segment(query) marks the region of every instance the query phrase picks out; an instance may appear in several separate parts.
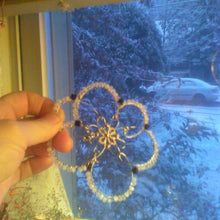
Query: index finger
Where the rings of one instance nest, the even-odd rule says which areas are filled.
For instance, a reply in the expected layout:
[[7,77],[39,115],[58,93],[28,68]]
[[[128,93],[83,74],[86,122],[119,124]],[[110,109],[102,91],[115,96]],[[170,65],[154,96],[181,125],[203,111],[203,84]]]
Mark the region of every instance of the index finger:
[[0,99],[0,119],[8,119],[15,120],[21,117],[29,114],[32,115],[40,117],[52,111],[54,104],[54,102],[48,98],[46,98],[31,92],[21,91],[22,92],[13,93],[6,95],[1,98]]

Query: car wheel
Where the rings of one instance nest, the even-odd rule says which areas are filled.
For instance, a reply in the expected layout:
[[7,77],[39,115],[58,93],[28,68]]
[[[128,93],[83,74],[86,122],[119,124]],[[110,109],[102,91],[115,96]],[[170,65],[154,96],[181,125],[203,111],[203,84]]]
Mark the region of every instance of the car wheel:
[[200,94],[196,94],[196,96],[195,94],[192,100],[193,104],[199,105],[204,104],[206,103],[206,99],[204,95]]

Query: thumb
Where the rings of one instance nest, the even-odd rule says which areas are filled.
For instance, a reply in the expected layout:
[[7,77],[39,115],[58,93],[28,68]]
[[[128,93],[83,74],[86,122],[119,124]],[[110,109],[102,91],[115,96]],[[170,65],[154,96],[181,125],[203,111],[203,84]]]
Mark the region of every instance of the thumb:
[[20,130],[23,135],[26,145],[27,146],[35,145],[40,143],[45,142],[52,138],[59,130],[64,120],[64,115],[63,111],[58,112],[60,113],[54,113],[56,112],[49,113],[38,119],[31,120],[27,121],[18,121],[17,124],[20,129]]

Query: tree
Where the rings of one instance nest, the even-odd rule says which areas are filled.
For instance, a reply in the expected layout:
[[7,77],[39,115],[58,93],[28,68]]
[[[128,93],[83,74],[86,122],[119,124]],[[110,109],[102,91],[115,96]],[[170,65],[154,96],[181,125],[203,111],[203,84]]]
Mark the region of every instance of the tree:
[[206,79],[210,79],[211,73],[211,61],[212,57],[220,45],[220,28],[219,1],[205,0],[190,1],[180,0],[167,0],[163,8],[159,14],[158,18],[161,26],[163,38],[163,45],[171,66],[171,70],[188,70],[191,76]]
[[147,6],[149,8],[153,7],[154,5],[154,0],[141,0],[140,2]]
[[184,49],[185,57],[189,62],[192,71],[203,73],[204,74],[203,78],[210,79],[211,73],[211,61],[213,56],[217,50],[220,46],[220,16],[219,11],[217,5],[217,1],[200,1],[199,2],[200,9],[199,14],[194,16],[194,17],[198,16],[200,19],[195,22],[194,23],[192,32],[186,34],[187,43]]
[[74,54],[75,71],[80,79],[90,78],[90,80],[103,80],[110,83],[114,81],[120,82],[120,86],[115,85],[122,92],[122,88],[126,88],[126,79],[130,77],[135,80],[139,80],[141,74],[142,79],[148,80],[150,77],[148,73],[150,71],[165,71],[165,56],[164,56],[161,44],[161,37],[153,20],[148,16],[146,7],[138,3],[128,3],[126,4],[120,4],[76,10],[73,14],[73,32],[74,40],[73,44]]

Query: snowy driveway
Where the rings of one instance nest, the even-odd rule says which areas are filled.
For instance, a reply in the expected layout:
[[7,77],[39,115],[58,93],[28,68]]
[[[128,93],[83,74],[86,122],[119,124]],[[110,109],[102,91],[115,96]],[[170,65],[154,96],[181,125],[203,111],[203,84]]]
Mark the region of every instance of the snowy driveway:
[[188,118],[194,119],[199,122],[203,122],[210,126],[212,128],[216,129],[220,136],[220,106],[203,106],[183,105],[163,104],[159,106],[162,109],[173,112],[179,112],[180,114],[181,115]]

